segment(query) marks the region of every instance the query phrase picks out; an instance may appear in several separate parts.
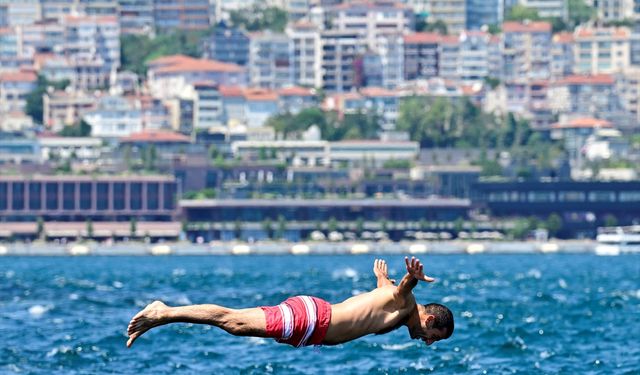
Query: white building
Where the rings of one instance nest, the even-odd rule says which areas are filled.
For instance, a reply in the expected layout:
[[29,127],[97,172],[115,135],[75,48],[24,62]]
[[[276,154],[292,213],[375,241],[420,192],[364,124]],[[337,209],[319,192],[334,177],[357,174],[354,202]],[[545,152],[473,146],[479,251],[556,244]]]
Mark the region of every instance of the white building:
[[562,32],[553,35],[551,52],[552,56],[551,69],[551,74],[553,78],[560,78],[572,74],[574,70],[575,61],[574,52],[575,43],[573,34],[568,32]]
[[457,35],[465,29],[467,22],[466,18],[467,10],[467,0],[447,0],[445,1],[430,1],[429,16],[427,20],[429,22],[434,22],[438,20],[443,22],[447,25],[447,30],[450,35]]
[[354,61],[361,56],[368,50],[364,40],[359,32],[355,31],[324,31],[322,34],[322,75],[323,73],[322,85],[323,89],[329,92],[347,92],[352,90],[355,86],[356,76],[354,66]]
[[575,63],[574,69],[576,73],[585,74],[609,74],[623,72],[629,66],[630,60],[630,41],[631,33],[629,29],[625,27],[602,27],[598,28],[580,27],[574,32],[575,46],[576,46],[574,55]]
[[551,17],[556,17],[561,18],[566,20],[568,17],[568,1],[564,0],[519,0],[518,3],[528,8],[535,9],[540,17],[544,18]]
[[490,34],[480,31],[463,31],[460,35],[460,47],[459,51],[457,76],[464,84],[481,83],[489,74],[489,50]]
[[48,92],[43,95],[43,125],[49,129],[56,131],[61,130],[64,126],[76,124],[85,114],[95,109],[98,96],[87,92],[75,90],[69,90],[67,91],[54,91]]
[[292,65],[293,67],[293,79],[296,85],[303,85],[311,87],[320,87],[322,84],[322,48],[320,36],[320,32],[314,24],[304,21],[300,21],[289,25],[286,30],[286,33],[291,40],[293,47]]
[[604,1],[592,0],[587,0],[586,3],[590,6],[596,9],[597,18],[602,21],[618,21],[632,18],[634,11],[634,0],[608,0]]
[[74,157],[81,160],[96,160],[100,158],[102,146],[102,140],[98,138],[80,137],[39,137],[38,141],[40,145],[40,151],[42,156],[42,160],[49,160],[55,157],[65,159]]
[[133,103],[123,97],[111,96],[107,96],[100,99],[97,109],[84,115],[84,120],[91,125],[91,134],[93,137],[106,138],[117,138],[129,136],[130,134],[142,131],[142,118],[140,109]]
[[15,72],[9,72],[0,74],[0,114],[5,114],[13,112],[24,112],[25,110],[27,97],[36,86],[37,81],[37,77],[35,73],[30,71],[19,71]]
[[508,81],[519,80],[545,80],[550,78],[551,72],[551,61],[552,57],[551,53],[552,25],[547,22],[514,22],[511,21],[503,23],[503,66],[504,80]]
[[294,84],[294,75],[293,44],[290,38],[285,34],[273,33],[269,31],[258,33],[250,33],[249,61],[249,71],[250,81],[253,86],[272,89],[280,88]]

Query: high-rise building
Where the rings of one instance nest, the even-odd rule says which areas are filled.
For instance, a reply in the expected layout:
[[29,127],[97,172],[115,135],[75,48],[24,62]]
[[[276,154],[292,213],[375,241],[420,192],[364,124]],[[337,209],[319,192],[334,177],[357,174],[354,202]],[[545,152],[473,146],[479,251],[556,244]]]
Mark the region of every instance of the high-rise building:
[[467,5],[467,0],[444,0],[440,1],[434,1],[430,2],[430,5],[428,21],[431,22],[439,20],[446,24],[448,33],[452,35],[456,35],[463,31],[467,23],[466,17],[467,13],[466,9]]
[[153,30],[154,24],[153,0],[118,0],[119,4],[119,17],[121,33],[126,34],[146,34]]
[[618,21],[632,18],[634,11],[634,0],[588,0],[587,4],[591,6],[596,10],[597,18],[603,21]]
[[367,51],[367,47],[363,38],[361,38],[361,33],[354,31],[340,31],[328,30],[321,33],[322,51],[322,86],[326,91],[333,92],[341,92],[350,91],[355,87],[356,81],[356,74],[355,65],[359,58]]
[[237,28],[228,27],[225,23],[219,23],[211,34],[206,39],[204,45],[204,57],[223,62],[236,64],[242,66],[246,66],[249,62],[249,48],[250,40],[247,34],[243,31]]
[[466,6],[466,29],[479,29],[484,25],[497,25],[502,23],[504,19],[504,0],[468,0]]
[[322,73],[321,69],[322,55],[320,32],[314,24],[304,21],[299,21],[288,26],[286,32],[293,45],[293,56],[292,58],[294,82],[298,85],[302,85],[310,87],[320,87],[322,84]]
[[442,38],[441,34],[431,33],[412,33],[404,36],[404,80],[427,79],[433,77],[438,76],[439,72],[438,64],[439,60],[439,45]]
[[161,31],[167,31],[172,29],[193,30],[203,30],[209,27],[210,23],[210,7],[209,0],[154,0],[154,23],[157,30]]
[[575,65],[574,48],[575,44],[573,34],[569,32],[562,32],[553,35],[551,52],[552,56],[551,73],[552,77],[557,78],[563,77],[572,74]]
[[510,22],[503,23],[503,78],[508,81],[537,80],[545,80],[550,78],[551,70],[551,50],[552,28],[550,23],[546,22]]
[[286,34],[276,33],[267,31],[259,33],[250,33],[249,62],[249,75],[251,84],[258,87],[273,89],[293,85],[294,81],[293,52],[293,46],[291,40]]
[[471,31],[464,31],[460,34],[459,41],[459,49],[457,78],[466,84],[478,83],[483,82],[485,78],[489,76],[489,70],[488,55],[490,39],[490,35],[482,31],[473,30]]

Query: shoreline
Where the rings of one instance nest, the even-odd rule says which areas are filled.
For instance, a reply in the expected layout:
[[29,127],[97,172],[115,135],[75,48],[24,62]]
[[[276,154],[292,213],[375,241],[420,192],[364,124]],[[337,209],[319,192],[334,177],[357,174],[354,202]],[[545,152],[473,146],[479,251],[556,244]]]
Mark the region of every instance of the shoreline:
[[544,242],[538,241],[457,241],[433,241],[371,242],[363,241],[335,242],[301,242],[297,243],[287,242],[263,241],[250,243],[246,242],[213,242],[206,244],[195,244],[187,242],[171,242],[154,244],[138,242],[123,242],[108,244],[94,242],[59,244],[54,243],[0,244],[0,256],[85,256],[89,255],[102,256],[151,255],[159,256],[164,255],[211,255],[215,256],[226,255],[246,256],[251,255],[324,255],[391,254],[518,254],[589,253],[596,254],[597,242],[593,240],[558,240]]

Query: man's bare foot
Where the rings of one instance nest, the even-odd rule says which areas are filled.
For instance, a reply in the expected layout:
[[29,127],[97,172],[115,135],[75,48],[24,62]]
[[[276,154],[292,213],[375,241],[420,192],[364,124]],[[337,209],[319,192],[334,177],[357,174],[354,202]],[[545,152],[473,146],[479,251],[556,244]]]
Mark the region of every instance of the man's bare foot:
[[131,320],[128,326],[127,334],[129,338],[126,345],[130,347],[136,339],[150,329],[167,323],[169,322],[168,312],[170,308],[161,301],[155,301],[148,305],[134,316]]

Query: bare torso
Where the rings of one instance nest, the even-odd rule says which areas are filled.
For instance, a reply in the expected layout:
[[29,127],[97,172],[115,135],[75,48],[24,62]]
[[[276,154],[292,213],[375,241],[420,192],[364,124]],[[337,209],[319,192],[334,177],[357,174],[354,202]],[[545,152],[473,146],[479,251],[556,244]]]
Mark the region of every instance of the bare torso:
[[326,335],[323,344],[334,345],[355,339],[365,335],[386,331],[403,323],[416,306],[415,300],[411,294],[403,299],[394,295],[395,286],[389,285],[350,298],[341,303],[332,305],[332,315],[330,324]]

